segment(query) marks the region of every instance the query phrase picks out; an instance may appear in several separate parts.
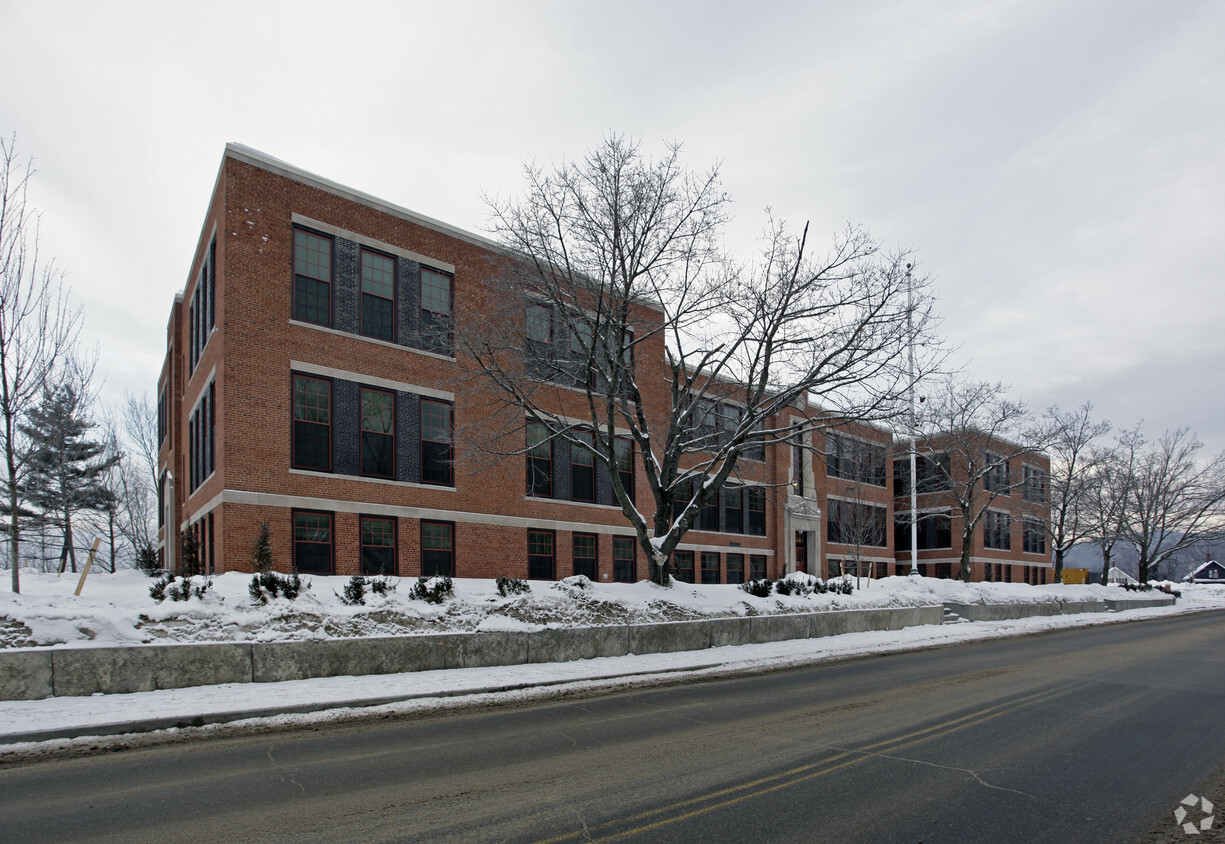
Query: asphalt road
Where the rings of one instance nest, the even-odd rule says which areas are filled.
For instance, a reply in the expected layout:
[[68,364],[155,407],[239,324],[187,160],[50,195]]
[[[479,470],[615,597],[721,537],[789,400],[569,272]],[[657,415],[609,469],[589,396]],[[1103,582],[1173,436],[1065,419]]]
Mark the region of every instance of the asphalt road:
[[[539,704],[227,740],[214,740],[0,768],[0,841],[573,841],[1102,842],[1139,841],[1169,818],[1178,802],[1225,762],[1225,612],[1114,625],[858,660],[799,670]],[[1214,831],[1190,840],[1213,840]]]

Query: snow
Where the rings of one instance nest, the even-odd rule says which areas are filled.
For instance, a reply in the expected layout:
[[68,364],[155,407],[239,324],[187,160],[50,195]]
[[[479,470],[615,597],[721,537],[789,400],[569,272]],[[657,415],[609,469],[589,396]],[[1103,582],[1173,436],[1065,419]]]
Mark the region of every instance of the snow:
[[[82,647],[150,641],[217,641],[319,638],[384,634],[389,626],[416,633],[462,630],[539,630],[547,627],[669,618],[695,618],[856,607],[932,605],[943,601],[974,602],[1079,600],[1139,594],[1099,585],[964,584],[957,581],[902,577],[879,579],[851,594],[755,598],[732,586],[617,584],[533,582],[530,594],[502,598],[493,580],[454,580],[454,596],[439,605],[408,599],[410,580],[385,597],[367,595],[365,606],[345,607],[338,594],[347,578],[316,577],[295,603],[276,598],[265,605],[254,605],[245,591],[250,575],[230,574],[216,577],[203,601],[154,603],[147,595],[149,579],[132,572],[91,576],[80,598],[73,597],[77,577],[22,572],[23,594],[0,591],[0,647]],[[204,714],[230,723],[162,730],[156,736],[265,729],[439,708],[479,700],[482,704],[543,698],[576,690],[611,690],[658,682],[661,675],[682,670],[689,676],[713,676],[814,663],[858,655],[897,652],[956,643],[1225,608],[1225,588],[1181,584],[1178,605],[1112,614],[1056,615],[1006,621],[940,625],[667,654],[636,655],[569,662],[318,679],[262,684],[233,684],[131,694],[0,702],[0,756],[28,752],[32,745],[11,743],[16,736],[53,729],[115,733],[137,713],[142,722],[185,720]],[[132,742],[132,737],[62,739],[37,744],[43,750],[77,742]]]

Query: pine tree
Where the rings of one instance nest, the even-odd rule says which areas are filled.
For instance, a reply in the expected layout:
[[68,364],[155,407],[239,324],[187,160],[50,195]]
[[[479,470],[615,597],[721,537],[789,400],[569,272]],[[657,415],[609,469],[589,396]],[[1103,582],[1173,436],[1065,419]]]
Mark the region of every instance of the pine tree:
[[83,511],[104,511],[109,507],[111,495],[104,482],[105,473],[119,460],[116,455],[107,455],[105,445],[87,438],[95,425],[85,415],[85,391],[77,385],[62,384],[54,388],[44,387],[41,403],[29,412],[20,428],[31,444],[27,453],[27,476],[21,487],[26,501],[40,511],[47,522],[62,530],[63,540],[59,569],[61,573],[70,562],[73,571],[77,571],[73,537],[73,517]]

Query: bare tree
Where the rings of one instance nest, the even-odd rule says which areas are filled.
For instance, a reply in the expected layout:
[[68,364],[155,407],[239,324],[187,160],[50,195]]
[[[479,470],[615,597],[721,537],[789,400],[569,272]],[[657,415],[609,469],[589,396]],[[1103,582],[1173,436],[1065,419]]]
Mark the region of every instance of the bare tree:
[[1087,521],[1085,538],[1097,546],[1102,556],[1101,580],[1103,584],[1108,582],[1114,551],[1119,542],[1124,541],[1124,527],[1131,490],[1131,478],[1138,447],[1143,443],[1139,425],[1130,430],[1121,432],[1113,445],[1093,448],[1089,460],[1091,470],[1083,490],[1082,513]]
[[[789,437],[809,435],[835,415],[840,422],[886,417],[909,384],[902,354],[910,340],[935,349],[926,282],[911,275],[906,254],[886,255],[862,229],[848,227],[819,258],[810,254],[806,228],[797,237],[771,219],[760,263],[750,270],[736,265],[723,252],[721,236],[729,199],[720,186],[717,168],[699,174],[684,167],[677,144],[650,160],[634,142],[613,135],[578,161],[565,161],[551,170],[528,166],[526,196],[516,201],[491,201],[492,229],[508,248],[500,288],[491,292],[483,318],[467,319],[457,345],[474,358],[480,383],[492,383],[506,413],[500,434],[485,445],[501,454],[524,453],[540,435],[565,442],[607,468],[615,497],[647,557],[652,581],[667,584],[669,558],[705,504],[715,501],[724,483],[735,478],[742,458]],[[635,456],[651,492],[649,507],[640,511],[619,472]],[[657,381],[638,378],[635,353],[644,360],[666,355],[666,374]]]
[[123,410],[123,433],[127,442],[125,450],[145,473],[152,489],[156,489],[158,481],[158,458],[159,446],[157,426],[157,412],[148,394],[144,392],[138,396],[125,392]]
[[1009,496],[1024,485],[1024,473],[1010,470],[1011,460],[1041,451],[1041,442],[1032,426],[1026,405],[1008,398],[1004,384],[951,379],[932,395],[927,396],[917,420],[918,432],[916,451],[932,477],[926,489],[951,505],[953,518],[961,520],[961,553],[959,578],[968,581],[972,576],[971,553],[975,532],[998,500]]
[[1066,553],[1089,537],[1094,524],[1089,486],[1097,477],[1093,460],[1093,444],[1110,430],[1110,422],[1092,420],[1093,404],[1085,403],[1071,412],[1053,406],[1047,409],[1039,423],[1051,463],[1049,490],[1024,489],[1025,499],[1042,505],[1035,510],[1036,519],[1043,525],[1054,553],[1054,579],[1060,582]]
[[14,136],[6,140],[0,138],[0,445],[4,460],[3,485],[7,512],[12,591],[20,592],[21,485],[25,469],[23,436],[18,427],[27,412],[38,403],[47,376],[75,344],[81,321],[81,310],[69,305],[62,275],[51,262],[40,261],[37,212],[27,204],[27,190],[33,171],[31,162],[22,163],[16,152]]
[[1203,461],[1198,458],[1202,445],[1190,429],[1183,427],[1164,433],[1155,443],[1138,443],[1131,467],[1129,489],[1122,534],[1137,550],[1139,557],[1139,578],[1143,583],[1164,562],[1180,552],[1218,535],[1225,520],[1225,452]]

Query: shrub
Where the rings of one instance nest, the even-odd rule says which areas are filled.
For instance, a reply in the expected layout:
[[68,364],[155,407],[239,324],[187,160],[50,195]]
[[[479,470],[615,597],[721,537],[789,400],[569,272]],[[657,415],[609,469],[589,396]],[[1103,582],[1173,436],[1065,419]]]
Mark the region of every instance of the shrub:
[[173,601],[187,601],[193,596],[200,600],[211,586],[211,581],[205,580],[199,584],[195,584],[192,579],[187,577],[177,578],[173,575],[166,574],[158,578],[149,588],[150,597],[158,602],[162,602],[168,597]]
[[396,590],[396,585],[389,578],[382,576],[371,578],[367,581],[371,589],[372,593],[383,597]]
[[585,575],[579,574],[564,578],[556,585],[569,587],[584,591],[592,588],[593,582]]
[[531,591],[530,585],[526,580],[505,576],[497,577],[496,583],[498,592],[500,596],[505,597],[527,593]]
[[817,577],[800,572],[794,572],[778,580],[774,585],[775,591],[782,595],[795,595],[799,597],[803,597],[811,594],[815,591],[824,592],[823,585]]
[[448,595],[452,594],[453,590],[452,579],[448,576],[436,576],[430,577],[420,576],[410,591],[410,598],[424,600],[430,603],[442,603]]
[[249,594],[254,601],[264,604],[270,599],[280,596],[290,600],[296,599],[300,593],[303,582],[297,573],[287,576],[271,571],[253,575],[249,585]]
[[853,584],[848,580],[837,580],[828,585],[828,590],[836,594],[851,595],[854,590]]
[[773,588],[773,583],[767,578],[763,579],[751,580],[740,584],[740,589],[748,593],[757,597],[764,598],[769,596]]
[[264,520],[260,525],[257,535],[253,543],[251,552],[254,571],[258,573],[265,573],[273,571],[274,563],[270,538],[270,524],[268,520]]
[[158,577],[160,573],[160,567],[156,548],[151,544],[146,544],[141,546],[137,550],[135,560],[136,568],[145,574],[150,577]]
[[353,606],[365,604],[366,579],[360,576],[352,576],[343,589],[343,594],[340,595],[341,601],[346,605]]

